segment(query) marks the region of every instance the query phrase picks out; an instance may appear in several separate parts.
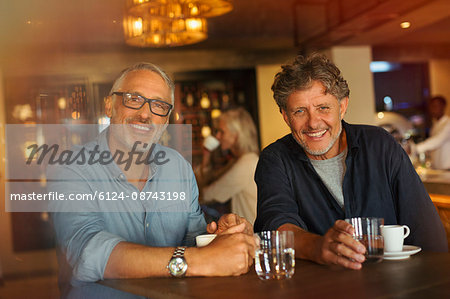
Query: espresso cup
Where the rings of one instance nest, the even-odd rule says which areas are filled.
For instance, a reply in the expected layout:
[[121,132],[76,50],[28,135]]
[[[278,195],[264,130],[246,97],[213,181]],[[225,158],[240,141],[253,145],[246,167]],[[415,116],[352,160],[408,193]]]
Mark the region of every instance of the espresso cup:
[[197,247],[202,247],[206,246],[214,240],[216,236],[216,234],[203,234],[205,235],[200,235],[196,236],[196,243]]
[[386,252],[399,252],[403,250],[403,243],[405,238],[409,236],[410,230],[408,226],[404,225],[384,225],[381,227],[381,231],[384,238],[384,248]]
[[211,134],[204,139],[203,146],[209,151],[214,151],[220,144],[219,140],[213,136]]
[[354,217],[356,218],[346,219],[346,222],[350,223],[353,226],[354,230],[353,238],[363,244],[366,248],[366,254],[365,252],[366,262],[380,262],[383,258],[384,252],[384,248],[383,237],[381,233],[381,227],[384,223],[384,218],[364,217]]

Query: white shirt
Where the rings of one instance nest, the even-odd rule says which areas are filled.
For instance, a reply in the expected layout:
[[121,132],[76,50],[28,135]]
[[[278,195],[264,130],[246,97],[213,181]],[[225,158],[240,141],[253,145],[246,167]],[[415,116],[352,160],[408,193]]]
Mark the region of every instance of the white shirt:
[[416,145],[416,149],[418,153],[423,153],[431,150],[432,167],[438,169],[450,169],[450,116],[444,115],[436,122],[433,125],[430,132],[430,138]]
[[203,199],[206,203],[214,200],[223,203],[231,198],[231,212],[245,218],[253,225],[256,218],[257,194],[257,187],[254,178],[257,163],[259,158],[256,153],[246,153],[239,158],[230,169],[217,180],[203,189]]

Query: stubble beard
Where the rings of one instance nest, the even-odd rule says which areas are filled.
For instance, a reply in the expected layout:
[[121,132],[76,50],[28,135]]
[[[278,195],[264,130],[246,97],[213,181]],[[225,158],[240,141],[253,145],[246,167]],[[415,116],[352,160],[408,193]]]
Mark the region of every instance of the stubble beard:
[[342,131],[342,124],[341,119],[340,117],[339,126],[339,131],[336,135],[324,149],[320,150],[312,150],[312,149],[308,147],[307,143],[305,142],[300,138],[294,138],[301,147],[309,154],[313,156],[321,156],[326,154],[334,145],[341,135]]
[[153,124],[149,121],[144,122],[140,121],[139,123],[145,126],[151,126],[151,130],[149,132],[149,137],[142,140],[137,140],[131,136],[130,132],[131,128],[129,128],[133,123],[137,119],[133,118],[125,118],[125,124],[111,124],[118,127],[112,128],[114,136],[117,141],[121,143],[125,150],[130,151],[132,150],[136,152],[142,153],[146,153],[152,148],[152,144],[158,143],[167,126],[168,126],[168,121],[164,124]]

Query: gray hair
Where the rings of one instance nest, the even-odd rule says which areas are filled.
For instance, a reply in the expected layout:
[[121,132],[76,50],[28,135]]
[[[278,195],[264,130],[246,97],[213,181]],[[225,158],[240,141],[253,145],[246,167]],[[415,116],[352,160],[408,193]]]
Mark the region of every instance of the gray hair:
[[237,141],[233,146],[238,154],[240,156],[246,153],[250,152],[259,153],[258,136],[256,127],[254,122],[250,114],[249,114],[243,107],[236,108],[230,109],[221,114],[220,119],[225,121],[227,126],[229,130],[237,134]]
[[299,91],[306,90],[312,86],[313,81],[317,81],[323,84],[325,88],[325,93],[333,95],[340,101],[344,98],[349,96],[350,91],[347,83],[344,79],[339,69],[329,60],[323,55],[315,53],[307,57],[297,56],[292,64],[283,65],[282,70],[276,74],[274,82],[271,88],[272,89],[274,98],[281,111],[286,109],[287,101],[288,97],[294,92]]
[[109,95],[110,95],[117,90],[128,73],[135,71],[146,70],[158,74],[166,83],[170,90],[172,104],[174,104],[174,97],[175,85],[171,78],[170,78],[166,72],[156,65],[151,63],[144,62],[140,62],[125,69],[121,72],[119,76],[115,81],[112,87]]

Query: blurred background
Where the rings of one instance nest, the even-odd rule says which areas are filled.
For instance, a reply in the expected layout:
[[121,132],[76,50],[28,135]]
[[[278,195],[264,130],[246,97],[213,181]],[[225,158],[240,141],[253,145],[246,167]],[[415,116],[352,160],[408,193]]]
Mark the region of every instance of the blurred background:
[[[272,96],[270,89],[275,73],[298,54],[324,52],[341,70],[351,89],[349,109],[345,118],[348,122],[380,125],[392,133],[407,150],[409,142],[420,142],[428,137],[431,121],[427,113],[427,99],[438,94],[450,99],[450,0],[285,0],[281,1],[263,0],[156,1],[152,0],[45,0],[0,1],[0,113],[1,136],[0,238],[0,297],[25,297],[26,288],[32,290],[33,297],[58,297],[56,278],[57,267],[52,229],[46,213],[7,213],[4,208],[5,178],[11,166],[6,164],[4,128],[6,124],[75,124],[108,123],[103,114],[103,102],[119,72],[124,68],[139,61],[154,62],[170,73],[176,83],[176,101],[171,123],[192,124],[192,162],[194,167],[201,162],[203,138],[215,132],[215,119],[229,107],[242,106],[248,111],[257,125],[260,147],[263,148],[288,132]],[[450,195],[448,173],[430,170],[426,157],[415,164],[430,193],[439,195],[435,202],[448,230],[450,202],[444,197]],[[161,2],[182,5],[172,10],[161,7]],[[450,104],[445,113],[450,115]]]

